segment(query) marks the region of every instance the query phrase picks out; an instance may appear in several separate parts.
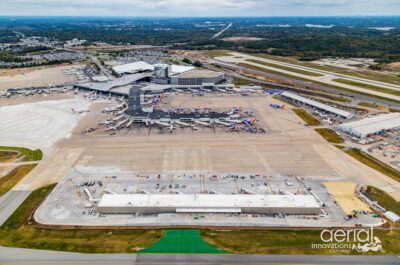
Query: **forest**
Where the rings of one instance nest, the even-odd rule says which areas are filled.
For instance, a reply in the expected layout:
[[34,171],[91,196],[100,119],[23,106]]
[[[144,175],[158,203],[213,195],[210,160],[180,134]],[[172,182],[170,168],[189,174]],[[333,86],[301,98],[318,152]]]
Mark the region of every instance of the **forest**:
[[[259,52],[285,56],[295,56],[302,60],[312,60],[324,57],[354,57],[373,58],[382,62],[389,62],[400,61],[400,17],[284,17],[262,18],[140,18],[73,17],[57,18],[22,17],[16,18],[0,17],[0,43],[11,42],[17,42],[15,32],[23,33],[27,36],[40,36],[63,41],[75,38],[88,40],[88,44],[95,42],[104,42],[112,44],[159,45],[168,45],[172,48],[181,49],[229,49],[248,52]],[[229,37],[254,37],[262,39],[257,41],[238,42],[224,41]],[[212,37],[226,26],[231,22],[233,26],[216,38]]]

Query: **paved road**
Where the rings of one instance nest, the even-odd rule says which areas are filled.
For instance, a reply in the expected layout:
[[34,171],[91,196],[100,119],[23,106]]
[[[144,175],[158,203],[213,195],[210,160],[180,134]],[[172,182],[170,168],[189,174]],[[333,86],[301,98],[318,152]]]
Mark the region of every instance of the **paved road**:
[[32,191],[28,190],[11,190],[5,194],[1,197],[0,198],[0,226],[6,221],[19,206],[29,195]]
[[86,254],[50,251],[0,247],[0,264],[4,265],[8,264],[12,265],[23,264],[37,264],[44,265],[49,264],[53,265],[62,264],[66,265],[71,264],[77,265],[82,264],[97,264],[101,265],[110,264],[190,264],[287,264],[338,264],[343,265],[348,264],[355,265],[359,264],[368,265],[400,265],[400,258],[396,256],[332,256],[310,255],[206,255],[200,254],[196,255],[190,254],[96,254]]
[[219,32],[213,35],[212,39],[219,37],[220,35],[231,27],[233,23],[230,23],[230,24]]

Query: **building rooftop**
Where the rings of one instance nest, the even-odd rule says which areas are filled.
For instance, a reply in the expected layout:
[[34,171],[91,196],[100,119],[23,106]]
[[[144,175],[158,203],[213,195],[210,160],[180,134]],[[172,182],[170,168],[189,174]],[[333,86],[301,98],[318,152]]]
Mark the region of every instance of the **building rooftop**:
[[140,80],[151,76],[151,74],[149,73],[139,73],[137,74],[127,75],[116,79],[104,82],[92,82],[82,83],[76,84],[76,86],[81,88],[100,91],[101,92],[107,92],[111,90],[109,89],[125,86],[131,84]]
[[400,113],[392,113],[388,114],[384,114],[376,116],[363,119],[356,121],[343,124],[340,127],[344,129],[350,129],[354,133],[361,135],[366,135],[375,133],[381,130],[386,130],[395,128],[400,126]]
[[104,194],[99,202],[98,207],[163,207],[190,208],[225,208],[258,207],[281,208],[320,208],[320,206],[316,199],[311,195],[272,195],[228,194]]
[[181,78],[210,78],[217,77],[224,74],[221,72],[211,71],[207,70],[193,69],[194,70],[187,71],[180,74],[174,76]]
[[317,101],[313,100],[288,92],[283,92],[281,95],[291,99],[296,100],[302,102],[306,104],[334,114],[338,115],[347,119],[351,118],[355,115],[347,111],[330,106],[326,104],[321,103]]
[[120,74],[129,73],[136,73],[146,71],[152,71],[154,70],[154,66],[143,61],[140,61],[136,62],[125,64],[114,66],[113,69],[116,73]]

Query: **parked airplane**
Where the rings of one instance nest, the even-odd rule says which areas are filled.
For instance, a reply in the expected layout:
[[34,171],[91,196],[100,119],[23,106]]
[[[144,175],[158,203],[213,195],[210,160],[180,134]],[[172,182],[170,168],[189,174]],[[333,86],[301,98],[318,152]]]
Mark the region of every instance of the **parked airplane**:
[[115,123],[113,121],[107,120],[99,123],[101,126],[101,124],[105,125],[109,125]]
[[270,105],[271,107],[275,109],[281,109],[285,108],[285,105],[271,104]]
[[107,127],[105,131],[116,130],[120,129],[121,126],[119,125],[114,125],[116,126],[111,126]]
[[202,125],[208,127],[212,126],[208,123],[200,121],[196,121],[196,120],[193,122],[199,125]]

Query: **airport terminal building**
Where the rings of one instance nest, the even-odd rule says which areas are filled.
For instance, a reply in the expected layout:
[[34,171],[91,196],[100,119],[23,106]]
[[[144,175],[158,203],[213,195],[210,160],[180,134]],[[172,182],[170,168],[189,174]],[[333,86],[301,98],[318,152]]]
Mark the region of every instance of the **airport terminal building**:
[[221,72],[212,71],[206,70],[201,70],[196,69],[188,71],[172,76],[171,77],[171,84],[174,85],[201,85],[207,83],[211,83],[216,84],[225,80],[225,74]]

